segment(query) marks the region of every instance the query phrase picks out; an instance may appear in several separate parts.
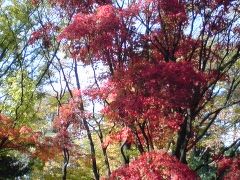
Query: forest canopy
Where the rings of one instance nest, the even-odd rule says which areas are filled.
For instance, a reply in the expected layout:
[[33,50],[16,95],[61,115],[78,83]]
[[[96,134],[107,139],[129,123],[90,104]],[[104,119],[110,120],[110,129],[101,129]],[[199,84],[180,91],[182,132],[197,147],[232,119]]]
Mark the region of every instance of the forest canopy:
[[93,0],[89,1],[71,0],[0,0],[0,151],[0,179],[98,179],[122,180],[135,179],[139,180],[184,179],[194,180],[201,179],[206,180],[215,179],[240,180],[240,31],[240,2],[236,0]]

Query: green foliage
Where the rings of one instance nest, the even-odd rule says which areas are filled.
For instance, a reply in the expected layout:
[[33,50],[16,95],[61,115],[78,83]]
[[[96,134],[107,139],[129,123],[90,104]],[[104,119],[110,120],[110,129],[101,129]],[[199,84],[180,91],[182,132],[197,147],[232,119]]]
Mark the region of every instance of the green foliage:
[[23,43],[26,38],[26,33],[27,31],[31,26],[30,18],[29,17],[32,10],[32,8],[26,0],[24,1],[20,0],[20,1],[13,0],[15,1],[1,1],[0,4],[1,8],[0,9],[0,49],[1,50],[7,49],[8,51],[12,52],[16,51],[19,46]]
[[209,163],[207,163],[211,160],[210,158],[210,154],[207,149],[205,152],[201,152],[201,150],[197,150],[199,151],[192,152],[188,160],[188,164],[191,169],[196,170],[197,170],[197,174],[199,175],[202,180],[209,180],[216,179],[217,168],[213,165],[209,165]]
[[35,91],[35,82],[29,77],[28,76],[26,72],[25,72],[17,71],[19,72],[15,72],[12,76],[7,78],[3,87],[2,88],[2,94],[6,94],[6,96],[3,103],[2,103],[0,107],[2,112],[3,112],[8,115],[22,124],[23,123],[28,124],[37,118],[35,109],[36,101],[40,98]]

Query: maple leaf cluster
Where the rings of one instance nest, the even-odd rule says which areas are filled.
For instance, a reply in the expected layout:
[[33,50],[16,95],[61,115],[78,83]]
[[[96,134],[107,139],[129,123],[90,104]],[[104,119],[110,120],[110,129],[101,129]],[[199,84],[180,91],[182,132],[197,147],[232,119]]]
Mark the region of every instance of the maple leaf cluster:
[[0,149],[14,149],[27,152],[26,151],[28,150],[28,147],[33,145],[37,142],[40,135],[40,133],[36,132],[36,133],[29,127],[25,126],[17,127],[15,127],[14,122],[9,118],[1,114],[0,115]]
[[130,179],[135,180],[139,180],[143,179],[150,180],[156,179],[160,180],[165,179],[180,180],[184,179],[189,180],[197,179],[197,175],[193,171],[189,169],[187,165],[181,163],[175,158],[169,155],[168,153],[164,152],[157,152],[153,151],[151,152],[142,154],[142,155],[135,160],[131,162],[128,166],[124,166],[120,168],[113,172],[112,173],[109,179],[111,180],[118,179],[125,180]]
[[217,162],[218,168],[218,174],[221,178],[221,176],[225,177],[222,179],[227,180],[236,180],[240,179],[240,157],[238,156],[236,157],[223,157]]
[[100,6],[96,11],[96,13],[92,14],[84,14],[80,13],[75,15],[74,18],[73,22],[67,27],[61,33],[58,38],[60,40],[64,38],[71,39],[81,39],[82,37],[89,36],[99,36],[99,34],[103,35],[103,33],[107,36],[108,33],[110,35],[111,31],[118,28],[119,21],[114,10],[114,7],[110,5],[106,5],[104,6]]
[[[117,132],[110,134],[102,145],[105,149],[110,143],[123,142],[136,145],[141,154],[139,158],[133,161],[128,165],[113,172],[110,179],[197,179],[196,175],[186,166],[173,157],[166,153],[150,151],[156,147],[163,149],[164,145],[159,147],[160,139],[172,138],[179,130],[183,131],[183,137],[179,132],[179,138],[175,138],[177,146],[185,140],[186,146],[183,150],[187,152],[188,143],[192,141],[192,135],[197,132],[187,132],[184,122],[193,128],[198,114],[204,108],[212,94],[214,89],[208,90],[211,85],[215,86],[217,82],[228,78],[223,69],[228,67],[228,63],[224,64],[221,54],[213,51],[219,50],[224,51],[225,44],[218,43],[214,44],[218,35],[227,30],[232,17],[226,15],[232,2],[227,0],[182,1],[176,0],[152,0],[123,3],[121,7],[118,2],[91,0],[93,1],[61,0],[50,0],[51,4],[62,8],[72,15],[72,19],[69,25],[58,35],[58,40],[64,42],[68,51],[74,59],[80,60],[86,64],[90,63],[94,66],[95,61],[99,61],[109,67],[109,74],[100,79],[107,83],[103,86],[96,89],[88,89],[82,94],[74,96],[68,103],[61,106],[58,115],[54,121],[54,127],[57,131],[58,146],[65,148],[70,147],[74,129],[81,130],[89,125],[82,126],[81,118],[89,119],[91,115],[84,113],[83,107],[80,111],[79,105],[83,102],[77,96],[87,96],[94,100],[108,102],[101,112],[106,119],[121,128]],[[237,166],[238,160],[224,160],[218,165],[221,172],[230,169],[227,174],[238,173]],[[202,21],[204,28],[196,39],[193,35],[194,31],[193,26],[187,36],[185,30],[194,24],[202,17],[206,22]],[[31,41],[36,41],[42,36],[49,36],[41,29],[33,34]],[[93,156],[95,154],[90,133],[88,131],[88,136]],[[205,40],[205,36],[212,40],[209,48]],[[94,156],[91,161],[96,161]],[[229,45],[228,49],[233,48]]]
[[80,112],[78,108],[78,101],[77,101],[74,99],[70,99],[70,100],[67,104],[63,104],[59,109],[59,113],[58,116],[55,117],[53,124],[54,129],[57,131],[57,135],[56,135],[55,139],[62,148],[66,148],[71,146],[71,136],[69,130],[70,129],[72,125],[77,126],[79,125],[78,114],[79,116]]
[[27,126],[23,126],[17,127],[11,119],[2,114],[0,114],[0,151],[3,150],[16,150],[27,154],[31,156],[32,157],[37,157],[43,161],[47,161],[54,158],[59,152],[59,147],[55,141],[54,138],[48,137],[44,137],[41,132],[37,132],[33,130],[29,127]]
[[80,110],[80,106],[81,100],[80,95],[81,97],[81,93],[78,89],[73,91],[73,96],[66,104],[62,104],[59,109],[58,115],[55,118],[53,122],[53,127],[54,129],[57,133],[55,138],[54,139],[55,143],[57,143],[59,147],[64,148],[68,148],[72,146],[73,144],[71,140],[71,137],[77,136],[79,129],[85,130],[83,123],[82,124],[82,119],[89,119],[91,116],[91,114],[87,112]]
[[94,12],[90,13],[79,13],[74,16],[72,22],[62,31],[58,37],[58,40],[71,40],[70,46],[67,46],[67,49],[70,49],[71,56],[76,59],[82,61],[86,63],[91,59],[101,60],[104,62],[109,62],[115,52],[119,50],[119,41],[127,41],[128,33],[124,24],[123,19],[125,16],[129,15],[129,9],[120,10],[113,6],[108,4],[98,7]]
[[49,2],[52,6],[56,6],[60,7],[60,8],[65,10],[70,17],[73,12],[90,12],[92,8],[93,10],[96,5],[102,5],[111,4],[112,1],[110,0],[91,0],[87,1],[71,0],[49,0]]
[[125,127],[120,130],[120,131],[112,133],[108,136],[106,138],[103,144],[101,145],[105,148],[107,148],[108,145],[111,144],[119,142],[123,142],[128,144],[132,144],[130,143],[134,142],[134,137],[133,133],[132,133],[130,128],[126,127]]
[[56,30],[56,27],[52,24],[50,23],[46,23],[48,24],[45,24],[41,27],[32,33],[30,39],[29,37],[28,43],[31,45],[35,43],[36,41],[41,40],[42,40],[42,43],[45,48],[49,48],[51,45],[51,36],[52,32]]
[[[108,92],[111,97],[109,105],[102,111],[107,118],[113,122],[128,127],[134,131],[133,127],[137,127],[140,125],[147,124],[151,130],[149,138],[159,138],[167,127],[177,132],[182,123],[186,112],[186,109],[192,107],[191,103],[196,91],[200,86],[206,86],[206,81],[203,74],[194,70],[191,63],[183,62],[173,63],[175,62],[161,62],[158,64],[154,64],[144,61],[135,64],[131,67],[129,69],[117,72],[107,85],[100,93],[99,97],[105,97],[107,96],[102,94]],[[96,98],[96,93],[92,95]],[[108,91],[104,91],[104,89],[108,89]]]

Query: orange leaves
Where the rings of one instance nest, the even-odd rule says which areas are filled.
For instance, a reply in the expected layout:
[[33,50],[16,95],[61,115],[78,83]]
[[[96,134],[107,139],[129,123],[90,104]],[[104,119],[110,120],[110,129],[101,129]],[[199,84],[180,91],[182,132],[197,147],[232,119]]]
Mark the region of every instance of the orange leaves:
[[115,133],[111,133],[111,134],[107,136],[103,144],[101,145],[105,148],[110,144],[120,142],[125,142],[131,144],[134,140],[134,138],[130,128],[126,127],[123,128],[119,131]]
[[171,156],[167,153],[163,152],[149,152],[151,153],[146,153],[142,155],[138,158],[130,163],[129,166],[122,167],[118,169],[112,173],[109,179],[112,180],[118,179],[125,180],[130,179],[139,180],[143,179],[148,180],[159,179],[159,180],[163,179],[180,180],[184,179],[189,180],[193,180],[197,179],[197,175],[187,167],[187,165],[180,163],[176,158]]
[[59,152],[59,146],[55,140],[53,139],[55,138],[48,137],[44,137],[41,132],[34,132],[31,128],[27,126],[15,127],[14,123],[12,120],[1,114],[0,115],[0,150],[14,150],[26,153],[31,155],[32,156],[37,157],[44,161],[46,161],[55,157]]
[[19,131],[20,134],[27,134],[32,133],[32,129],[26,126],[22,126]]
[[38,5],[40,1],[38,0],[32,0],[30,1],[33,6],[37,6]]
[[70,102],[70,103],[62,105],[59,109],[59,115],[55,118],[54,123],[55,128],[59,128],[66,127],[66,129],[69,125],[70,124],[74,122],[75,121],[76,105],[74,102]]
[[45,162],[46,162],[53,159],[58,155],[61,153],[61,148],[55,139],[56,138],[49,137],[45,137],[39,138],[38,136],[38,140],[34,145],[30,152],[33,157],[36,157]]
[[2,114],[0,114],[0,123],[4,125],[9,125],[12,121],[7,117]]
[[13,149],[26,152],[30,146],[34,145],[37,141],[37,139],[35,138],[38,133],[33,131],[30,127],[25,126],[19,127],[15,127],[14,123],[12,120],[1,114],[0,117],[0,149],[4,149],[8,150]]

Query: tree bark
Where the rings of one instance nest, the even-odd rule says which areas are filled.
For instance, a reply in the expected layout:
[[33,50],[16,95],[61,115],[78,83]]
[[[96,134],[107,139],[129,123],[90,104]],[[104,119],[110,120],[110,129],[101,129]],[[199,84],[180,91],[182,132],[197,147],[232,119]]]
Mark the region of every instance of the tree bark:
[[[83,124],[86,131],[87,131],[87,135],[89,142],[91,154],[92,164],[92,169],[94,174],[95,180],[99,180],[99,175],[96,161],[96,157],[94,144],[91,133],[88,123],[85,117],[81,120],[83,120]],[[79,81],[77,65],[77,61],[75,59],[74,62],[74,69],[76,81],[77,86],[78,90],[81,90],[80,81]],[[84,112],[84,108],[82,96],[80,94],[80,101],[79,108],[81,112]]]
[[64,158],[63,173],[63,175],[62,180],[66,180],[67,176],[67,168],[69,161],[69,153],[68,149],[64,148],[63,150]]
[[182,123],[181,128],[178,134],[177,142],[176,144],[176,148],[173,154],[178,158],[180,162],[187,164],[186,157],[187,145],[188,141],[189,129],[189,117],[186,117],[183,124]]

